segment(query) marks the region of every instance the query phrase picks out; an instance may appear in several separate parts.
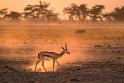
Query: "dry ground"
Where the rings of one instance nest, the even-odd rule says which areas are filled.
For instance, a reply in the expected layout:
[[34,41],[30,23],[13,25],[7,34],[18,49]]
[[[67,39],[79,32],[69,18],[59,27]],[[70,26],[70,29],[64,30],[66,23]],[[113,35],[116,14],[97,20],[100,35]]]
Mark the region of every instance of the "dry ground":
[[[124,25],[122,24],[48,24],[50,25],[44,24],[40,25],[42,24],[35,25],[37,24],[28,25],[22,24],[24,25],[19,25],[15,24],[17,25],[0,25],[0,34],[1,32],[0,39],[0,83],[124,83],[124,29]],[[52,62],[50,61],[46,61],[45,65],[47,70],[50,72],[46,73],[42,70],[41,64],[39,64],[37,71],[40,71],[38,72],[34,72],[34,67],[37,60],[37,53],[44,50],[57,52],[61,52],[61,46],[64,46],[65,43],[69,44],[68,45],[68,50],[72,53],[69,55],[65,55],[59,59],[60,65],[58,68],[56,64],[56,72],[51,72],[52,68],[52,66],[51,68]]]

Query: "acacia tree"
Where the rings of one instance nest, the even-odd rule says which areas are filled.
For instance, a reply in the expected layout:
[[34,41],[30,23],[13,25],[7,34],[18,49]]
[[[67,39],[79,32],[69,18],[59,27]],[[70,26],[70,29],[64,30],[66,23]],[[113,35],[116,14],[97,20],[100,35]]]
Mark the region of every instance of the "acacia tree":
[[97,5],[93,6],[90,10],[90,17],[91,17],[93,21],[97,21],[97,19],[100,19],[102,22],[102,13],[103,9],[105,9],[104,5]]
[[75,21],[78,17],[79,19],[79,15],[80,13],[79,12],[78,5],[77,5],[73,3],[70,5],[70,6],[73,16],[73,21],[75,18]]
[[80,20],[85,21],[87,16],[88,16],[89,12],[89,9],[87,8],[87,4],[81,4],[81,6],[80,4],[78,8],[79,10],[79,16]]
[[24,9],[24,17],[27,18],[28,18],[34,21],[40,21],[41,20],[43,21],[54,20],[49,18],[51,17],[54,17],[54,19],[56,18],[57,19],[58,18],[58,14],[53,12],[53,11],[48,9],[48,8],[50,4],[45,2],[41,2],[41,0],[39,5],[27,5]]
[[1,9],[0,11],[0,15],[4,15],[7,14],[7,9],[9,8],[4,8],[6,9]]
[[27,5],[24,9],[23,16],[26,20],[30,21],[34,21],[37,20],[36,17],[36,13],[38,10],[38,9],[37,5]]
[[20,17],[22,17],[20,13],[19,12],[11,11],[10,13],[5,15],[4,18],[5,20],[18,21],[20,20]]
[[69,5],[71,6],[69,7],[64,8],[63,12],[65,13],[63,14],[67,14],[69,19],[72,20],[74,20],[74,17],[76,21],[77,19],[80,20],[85,21],[88,14],[88,9],[86,4],[83,4],[79,5],[79,6],[73,3],[74,4]]
[[46,9],[45,15],[44,16],[46,20],[50,21],[51,20],[55,20],[53,21],[58,20],[58,13],[55,13],[51,10]]
[[124,6],[120,7],[116,7],[112,13],[111,12],[111,16],[115,19],[114,20],[120,21],[124,21]]
[[73,16],[74,14],[71,9],[70,7],[66,7],[66,9],[65,7],[63,11],[65,15],[66,14],[67,14],[69,19],[69,20],[73,20]]
[[3,20],[4,15],[8,14],[7,13],[7,9],[9,8],[4,8],[6,9],[1,9],[0,12],[0,20]]
[[63,11],[65,15],[66,14],[67,14],[69,19],[69,20],[73,20],[75,19],[73,18],[78,16],[78,6],[77,5],[73,3],[73,4],[70,5],[70,7],[65,7]]
[[113,13],[104,13],[103,16],[104,17],[106,21],[113,21],[114,20],[113,15]]

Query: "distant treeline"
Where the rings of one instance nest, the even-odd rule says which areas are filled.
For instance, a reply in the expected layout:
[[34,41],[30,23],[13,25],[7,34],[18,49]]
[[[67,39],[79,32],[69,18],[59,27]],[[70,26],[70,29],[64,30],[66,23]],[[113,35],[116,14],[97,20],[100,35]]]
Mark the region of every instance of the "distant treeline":
[[[88,9],[87,4],[82,4],[78,5],[73,3],[68,7],[66,7],[63,9],[63,13],[68,16],[68,20],[74,21],[75,20],[81,21],[84,22],[90,21],[94,22],[99,21],[124,21],[124,6],[120,7],[116,7],[112,12],[109,12],[103,13],[103,10],[105,10],[105,6],[103,5],[95,5],[91,8],[89,8]],[[25,10],[21,13],[14,11],[12,11],[8,13],[8,8],[2,9],[0,11],[0,20],[3,21],[20,21],[20,20],[36,22],[47,21],[55,21],[62,20],[59,17],[59,13],[55,13],[52,9],[48,9],[48,8],[50,5],[49,3],[43,2],[40,1],[38,5],[28,5],[23,9]]]

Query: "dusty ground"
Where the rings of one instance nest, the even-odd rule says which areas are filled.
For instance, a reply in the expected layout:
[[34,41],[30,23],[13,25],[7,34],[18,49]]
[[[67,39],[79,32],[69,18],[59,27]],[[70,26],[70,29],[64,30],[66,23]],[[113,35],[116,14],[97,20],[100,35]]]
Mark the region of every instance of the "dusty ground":
[[[124,25],[122,24],[67,24],[69,25],[61,24],[51,24],[47,25],[45,24],[43,25],[0,25],[0,34],[1,32],[0,39],[0,83],[124,83],[124,29]],[[72,53],[69,55],[65,55],[59,59],[60,65],[58,68],[56,64],[56,72],[52,72],[52,61],[46,61],[45,65],[46,69],[50,72],[46,73],[44,72],[40,63],[38,66],[37,72],[34,72],[34,67],[37,60],[37,56],[38,52],[46,50],[48,51],[61,52],[61,46],[64,46],[65,43],[69,44],[68,45],[68,50]]]

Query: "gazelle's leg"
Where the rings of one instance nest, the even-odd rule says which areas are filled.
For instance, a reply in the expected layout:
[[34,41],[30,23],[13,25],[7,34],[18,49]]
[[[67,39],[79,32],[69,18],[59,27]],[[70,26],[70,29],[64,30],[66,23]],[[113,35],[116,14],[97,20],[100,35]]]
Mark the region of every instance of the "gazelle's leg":
[[55,59],[53,59],[53,71],[54,73],[54,69]]
[[35,73],[36,71],[36,70],[38,63],[42,60],[37,59],[39,60],[36,62],[35,69]]
[[44,68],[45,72],[47,72],[44,66],[44,61],[46,60],[43,60],[42,63],[42,67]]
[[56,61],[59,67],[59,63],[56,59]]

